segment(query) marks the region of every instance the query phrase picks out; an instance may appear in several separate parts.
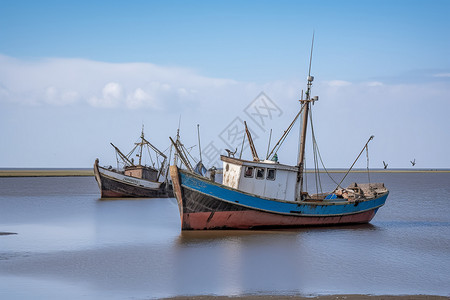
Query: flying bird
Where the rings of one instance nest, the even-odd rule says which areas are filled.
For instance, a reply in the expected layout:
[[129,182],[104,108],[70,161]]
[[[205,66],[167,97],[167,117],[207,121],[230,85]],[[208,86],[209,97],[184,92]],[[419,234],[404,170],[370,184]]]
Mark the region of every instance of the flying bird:
[[387,169],[388,166],[389,165],[384,162],[386,161],[383,161],[384,167],[384,169]]
[[415,167],[415,163],[416,164],[415,157],[413,161],[410,161],[413,167],[414,165]]

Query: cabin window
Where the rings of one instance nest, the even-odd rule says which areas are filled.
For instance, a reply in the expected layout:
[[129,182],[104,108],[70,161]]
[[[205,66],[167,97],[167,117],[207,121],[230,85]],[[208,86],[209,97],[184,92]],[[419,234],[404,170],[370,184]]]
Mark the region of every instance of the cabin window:
[[263,168],[256,168],[256,179],[264,179],[265,169]]
[[244,177],[252,178],[253,177],[253,173],[254,167],[246,167]]
[[269,180],[275,180],[276,170],[274,169],[268,169],[267,171],[267,175],[266,179]]
[[229,164],[226,164],[226,171],[229,171]]

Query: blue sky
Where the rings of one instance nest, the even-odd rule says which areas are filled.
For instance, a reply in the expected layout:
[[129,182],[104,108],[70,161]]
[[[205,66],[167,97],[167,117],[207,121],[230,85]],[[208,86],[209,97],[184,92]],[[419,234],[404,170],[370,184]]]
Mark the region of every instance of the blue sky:
[[[97,156],[103,162],[112,164],[115,159],[109,141],[127,150],[138,136],[141,126],[145,123],[147,135],[162,149],[168,148],[168,135],[174,135],[181,115],[185,144],[196,144],[196,123],[201,125],[203,145],[214,144],[220,151],[227,147],[219,135],[235,118],[246,119],[245,109],[262,91],[280,108],[281,116],[268,118],[264,128],[254,129],[259,138],[255,142],[260,149],[266,149],[269,127],[274,130],[274,138],[280,135],[297,110],[300,91],[305,85],[312,32],[316,31],[312,72],[316,77],[313,90],[321,99],[314,107],[318,142],[326,164],[331,167],[348,167],[370,134],[377,136],[371,144],[371,166],[381,168],[383,159],[392,167],[410,167],[409,160],[416,158],[418,168],[450,168],[450,159],[445,149],[449,149],[450,74],[449,1],[104,1],[2,1],[0,9],[0,167],[89,167]],[[293,136],[281,150],[286,163],[295,163],[297,136]]]

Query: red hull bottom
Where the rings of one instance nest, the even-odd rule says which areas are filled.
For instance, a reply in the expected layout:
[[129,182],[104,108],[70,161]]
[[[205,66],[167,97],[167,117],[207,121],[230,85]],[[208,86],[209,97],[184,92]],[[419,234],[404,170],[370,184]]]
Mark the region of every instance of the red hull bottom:
[[121,193],[109,190],[102,190],[101,193],[101,198],[126,198],[131,196],[128,194]]
[[377,209],[367,211],[355,214],[340,216],[318,217],[296,216],[291,216],[281,215],[258,211],[253,211],[249,210],[245,211],[202,212],[192,213],[184,213],[182,217],[182,230],[189,230],[222,229],[249,229],[269,227],[290,227],[313,226],[358,223],[368,223],[375,215]]

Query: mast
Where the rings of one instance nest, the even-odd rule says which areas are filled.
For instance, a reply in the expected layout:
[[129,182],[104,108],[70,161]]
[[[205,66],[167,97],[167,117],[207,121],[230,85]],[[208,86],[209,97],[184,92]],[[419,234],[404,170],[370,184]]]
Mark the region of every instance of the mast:
[[256,151],[256,149],[253,143],[253,142],[250,131],[248,129],[246,121],[244,121],[245,129],[249,142],[249,143],[251,150],[253,158],[253,161],[260,161],[260,160]]
[[200,162],[202,162],[202,155],[201,150],[200,139],[199,124],[197,124],[198,138],[199,152],[200,158]]
[[144,142],[144,125],[142,125],[141,139],[141,143],[139,144],[140,148],[139,161],[139,166],[141,166],[142,153]]
[[[181,120],[181,116],[180,114],[178,127],[177,131],[176,140],[177,145],[178,144],[180,139],[180,128]],[[178,151],[175,151],[174,154],[174,160],[173,164],[176,165],[177,165],[177,159]],[[175,150],[177,150],[176,148]]]
[[318,100],[317,96],[311,98],[311,88],[314,78],[311,74],[311,69],[313,49],[314,39],[314,32],[313,34],[311,50],[309,67],[307,88],[306,95],[306,99],[301,99],[303,113],[302,122],[302,128],[300,140],[300,145],[298,163],[298,169],[296,187],[296,201],[303,200],[303,184],[305,156],[305,149],[307,128],[309,111],[310,107],[310,103]]
[[194,170],[191,165],[189,161],[185,155],[183,150],[182,149],[183,147],[179,141],[178,139],[176,142],[170,137],[169,138],[173,146],[179,157],[182,162],[190,172],[194,172]]
[[272,132],[272,128],[270,131],[268,145],[266,156],[266,160],[267,158],[268,160],[270,147]]

